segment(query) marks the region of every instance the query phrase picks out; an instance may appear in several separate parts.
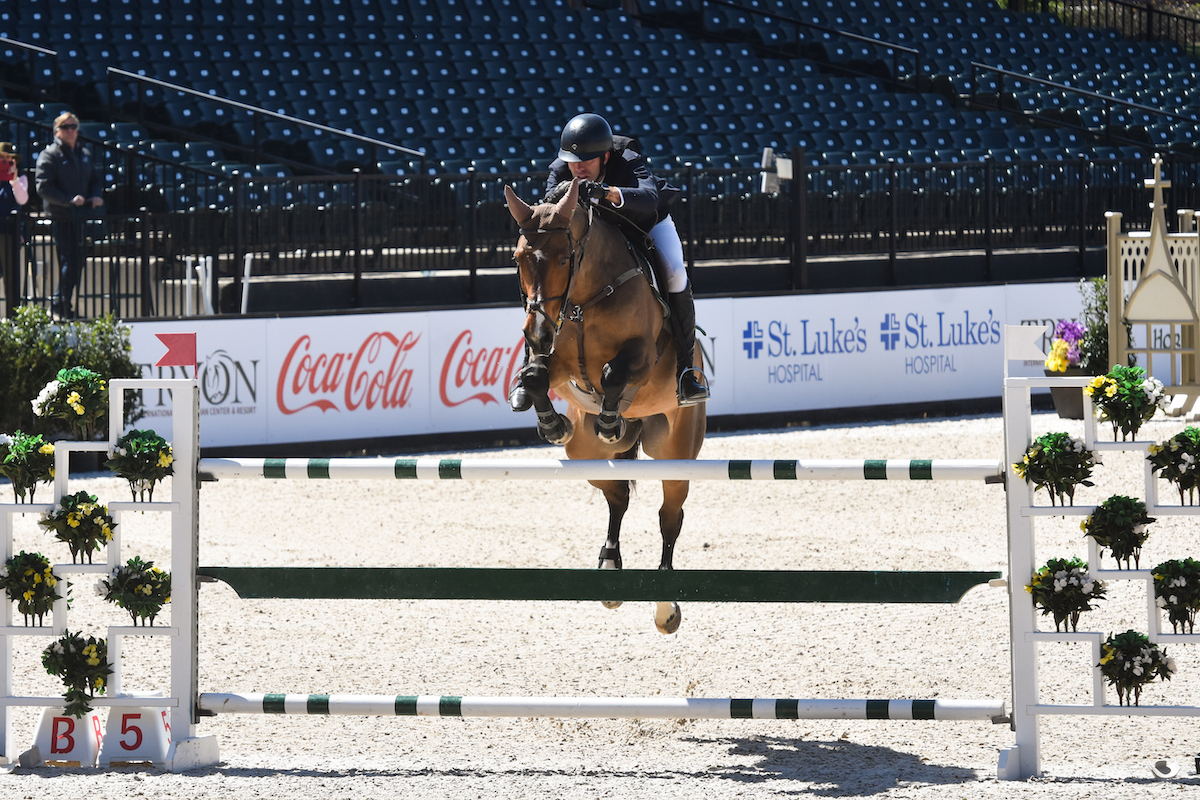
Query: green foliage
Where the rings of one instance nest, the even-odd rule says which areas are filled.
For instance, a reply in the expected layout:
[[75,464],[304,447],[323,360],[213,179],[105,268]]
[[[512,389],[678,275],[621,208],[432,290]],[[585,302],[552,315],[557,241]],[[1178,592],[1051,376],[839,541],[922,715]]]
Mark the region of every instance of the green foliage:
[[114,672],[109,663],[106,640],[90,636],[84,639],[81,633],[71,633],[68,629],[62,637],[51,644],[42,652],[42,663],[48,674],[61,678],[67,690],[64,694],[65,714],[81,718],[92,710],[89,700],[96,694],[104,694],[109,676]]
[[1200,484],[1200,429],[1190,426],[1161,444],[1150,444],[1147,459],[1151,465],[1152,472],[1159,472],[1163,479],[1176,485],[1180,495],[1181,504],[1195,504],[1195,491]]
[[1134,560],[1135,568],[1140,564],[1140,549],[1150,535],[1146,527],[1156,519],[1147,516],[1146,507],[1142,501],[1127,496],[1113,495],[1098,506],[1083,522],[1080,527],[1103,548],[1109,549],[1120,566],[1122,561],[1128,570],[1130,559]]
[[1084,333],[1079,343],[1080,360],[1079,366],[1094,375],[1104,374],[1109,368],[1108,325],[1108,307],[1107,280],[1103,277],[1088,279],[1080,279],[1079,288],[1082,299],[1082,308],[1079,321],[1084,326]]
[[[54,379],[61,369],[78,366],[88,368],[106,379],[142,377],[139,368],[133,361],[128,327],[118,324],[109,316],[88,321],[54,323],[47,312],[39,306],[25,305],[18,308],[16,317],[0,321],[0,431],[20,430],[49,434],[53,432],[50,421],[34,417],[31,403],[47,383]],[[141,400],[131,394],[126,397],[125,424],[130,424],[142,416]]]
[[1035,603],[1043,615],[1053,615],[1056,631],[1064,630],[1065,623],[1069,622],[1072,630],[1077,630],[1077,623],[1081,612],[1093,609],[1092,601],[1102,599],[1106,591],[1105,584],[1089,576],[1087,563],[1075,557],[1068,559],[1051,559],[1032,576],[1031,582],[1026,588],[1031,594]]
[[1094,486],[1089,480],[1093,467],[1098,461],[1094,453],[1086,447],[1083,441],[1063,432],[1055,432],[1038,437],[1026,450],[1022,460],[1013,464],[1013,468],[1017,475],[1040,488],[1047,489],[1052,504],[1066,505],[1064,498],[1069,499],[1072,505],[1076,485]]
[[136,626],[141,619],[148,619],[151,626],[161,609],[171,600],[171,574],[156,567],[152,561],[144,562],[136,555],[124,565],[115,568],[111,577],[100,580],[97,589],[106,601],[112,602],[129,612]]
[[1139,705],[1142,688],[1156,678],[1169,681],[1176,670],[1175,662],[1144,634],[1131,630],[1115,636],[1110,635],[1101,648],[1101,659],[1098,665],[1106,681],[1117,690],[1120,705]]
[[17,602],[19,611],[24,617],[26,626],[30,624],[30,617],[36,617],[37,625],[42,625],[44,616],[52,610],[53,603],[62,597],[56,591],[58,579],[53,573],[49,559],[39,553],[29,553],[22,551],[6,561],[0,572],[0,586],[7,594],[9,600]]
[[44,441],[41,434],[28,435],[18,430],[11,435],[0,434],[0,474],[11,481],[16,502],[25,502],[26,493],[28,493],[29,502],[33,502],[37,483],[51,481],[54,476],[54,444]]
[[128,432],[117,441],[112,455],[105,464],[107,468],[128,481],[135,501],[152,500],[155,484],[173,474],[173,452],[171,446],[153,430],[135,430]]
[[1152,569],[1157,606],[1167,611],[1169,620],[1175,633],[1194,633],[1195,616],[1200,607],[1200,563],[1190,557],[1182,560],[1176,559],[1161,563]]
[[54,379],[46,384],[32,404],[35,415],[58,423],[60,427],[67,429],[75,439],[85,441],[93,439],[96,432],[107,420],[109,404],[107,382],[101,375],[85,367],[76,366],[59,370]]

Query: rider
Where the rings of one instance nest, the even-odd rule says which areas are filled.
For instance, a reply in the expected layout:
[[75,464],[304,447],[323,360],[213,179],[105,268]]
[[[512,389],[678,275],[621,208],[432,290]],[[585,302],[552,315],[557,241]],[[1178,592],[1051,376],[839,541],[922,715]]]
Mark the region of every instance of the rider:
[[[608,122],[598,114],[586,113],[573,117],[562,129],[559,157],[550,165],[547,183],[547,195],[559,184],[577,178],[581,181],[580,196],[616,212],[643,232],[648,232],[653,244],[647,255],[659,261],[654,270],[664,284],[658,287],[667,300],[674,326],[676,349],[677,397],[680,406],[695,405],[710,397],[707,382],[701,370],[694,366],[695,316],[693,295],[684,264],[682,244],[669,210],[680,190],[651,174],[636,139],[614,135]],[[529,408],[528,396],[518,380],[508,399],[515,411]]]

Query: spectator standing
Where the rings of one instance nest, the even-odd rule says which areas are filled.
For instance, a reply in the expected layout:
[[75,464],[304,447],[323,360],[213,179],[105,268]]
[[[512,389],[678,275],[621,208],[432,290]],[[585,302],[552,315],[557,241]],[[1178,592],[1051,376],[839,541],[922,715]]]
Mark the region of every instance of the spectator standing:
[[7,307],[9,315],[15,314],[20,295],[22,230],[21,210],[28,200],[28,178],[19,172],[20,157],[12,143],[0,141],[0,271],[3,275]]
[[104,204],[100,181],[90,149],[78,143],[79,121],[74,114],[65,111],[54,120],[54,141],[44,149],[37,159],[35,175],[37,192],[50,216],[58,250],[60,273],[59,282],[51,301],[51,312],[57,319],[69,319],[75,316],[72,299],[82,273],[85,259],[84,240],[84,221]]

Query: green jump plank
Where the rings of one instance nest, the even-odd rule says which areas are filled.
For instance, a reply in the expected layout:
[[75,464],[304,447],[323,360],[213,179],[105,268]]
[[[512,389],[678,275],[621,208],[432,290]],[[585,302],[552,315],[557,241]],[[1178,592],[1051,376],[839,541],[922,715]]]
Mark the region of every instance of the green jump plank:
[[903,603],[955,603],[973,587],[1001,577],[1000,572],[831,571],[643,570],[463,568],[310,567],[208,567],[199,567],[197,573],[229,584],[241,598],[337,599],[611,600],[634,601]]

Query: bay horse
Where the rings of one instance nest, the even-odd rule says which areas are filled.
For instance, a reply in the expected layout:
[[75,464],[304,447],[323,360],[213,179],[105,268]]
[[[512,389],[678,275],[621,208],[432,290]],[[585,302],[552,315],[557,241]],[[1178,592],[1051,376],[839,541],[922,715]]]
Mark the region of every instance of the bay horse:
[[[705,405],[678,406],[673,328],[665,316],[665,307],[651,286],[645,263],[615,224],[606,221],[590,202],[580,205],[577,179],[559,201],[529,206],[506,185],[507,205],[521,232],[514,255],[526,314],[522,333],[531,358],[519,379],[532,399],[540,437],[552,444],[563,444],[569,459],[633,459],[640,448],[654,459],[697,459],[706,431]],[[630,481],[593,479],[590,483],[604,494],[609,512],[607,535],[599,557],[599,568],[622,568],[619,544],[621,523],[630,503]],[[665,480],[659,518],[663,549],[658,569],[672,569],[674,548],[682,526],[689,481]],[[657,629],[672,634],[681,622],[681,612],[676,602],[659,602],[654,616]],[[558,413],[550,401],[551,389],[567,403],[567,416]],[[702,356],[696,348],[697,367]],[[604,603],[614,609],[619,602]]]

